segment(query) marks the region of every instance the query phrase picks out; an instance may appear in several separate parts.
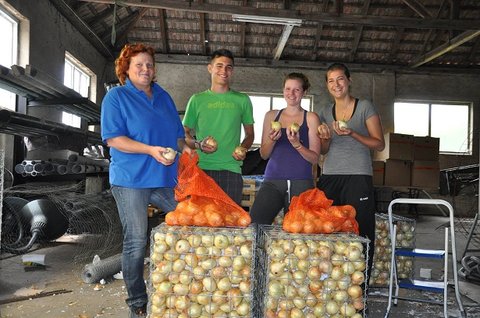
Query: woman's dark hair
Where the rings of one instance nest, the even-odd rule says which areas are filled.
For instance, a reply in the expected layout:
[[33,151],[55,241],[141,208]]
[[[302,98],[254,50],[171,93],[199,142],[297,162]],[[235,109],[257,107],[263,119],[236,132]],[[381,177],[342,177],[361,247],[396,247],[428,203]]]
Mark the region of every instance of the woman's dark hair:
[[215,51],[211,54],[210,62],[217,58],[222,57],[226,57],[231,59],[232,61],[232,65],[234,62],[234,58],[233,54],[230,50],[224,49],[220,49]]
[[302,82],[302,87],[304,91],[307,91],[310,87],[310,83],[308,77],[302,73],[298,73],[294,72],[287,75],[286,75],[283,82],[283,86],[285,86],[286,81],[289,80],[293,79],[294,80],[298,80]]
[[[131,58],[135,56],[140,53],[147,53],[152,56],[153,62],[155,66],[155,51],[152,47],[146,46],[143,44],[126,44],[122,50],[121,49],[120,55],[115,61],[115,72],[121,84],[124,85],[126,81],[127,75],[127,71],[129,68]],[[155,82],[155,76],[153,80]]]
[[350,79],[350,72],[348,68],[345,64],[341,63],[332,63],[327,69],[325,77],[326,81],[328,81],[328,73],[331,71],[336,70],[340,70],[344,72],[345,76],[349,79]]

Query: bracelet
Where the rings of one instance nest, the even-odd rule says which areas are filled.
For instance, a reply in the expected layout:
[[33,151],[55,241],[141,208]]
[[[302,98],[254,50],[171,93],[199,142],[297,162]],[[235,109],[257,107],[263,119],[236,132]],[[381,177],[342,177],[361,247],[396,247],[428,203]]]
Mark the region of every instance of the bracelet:
[[194,143],[194,148],[196,149],[200,149],[201,151],[201,142],[197,140],[195,140]]
[[298,149],[297,150],[301,148],[302,146],[301,142],[298,146],[294,146],[294,149]]

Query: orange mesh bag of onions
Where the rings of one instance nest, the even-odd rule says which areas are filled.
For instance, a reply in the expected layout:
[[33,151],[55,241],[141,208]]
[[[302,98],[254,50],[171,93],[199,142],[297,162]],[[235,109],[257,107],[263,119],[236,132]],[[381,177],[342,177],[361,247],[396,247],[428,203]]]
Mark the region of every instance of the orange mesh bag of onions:
[[306,191],[292,198],[288,211],[284,218],[283,225],[283,229],[288,232],[295,233],[304,233],[327,234],[335,232],[347,232],[359,234],[359,229],[357,221],[355,220],[356,212],[354,207],[350,205],[338,206],[332,206],[333,201],[327,198],[323,192],[317,188]]
[[228,226],[245,227],[251,223],[251,219],[248,213],[231,199],[218,185],[214,180],[198,167],[198,154],[194,153],[191,157],[188,153],[184,153],[179,157],[178,183],[175,189],[175,199],[179,202],[175,210],[168,213],[165,220],[168,225],[178,225],[220,227]]

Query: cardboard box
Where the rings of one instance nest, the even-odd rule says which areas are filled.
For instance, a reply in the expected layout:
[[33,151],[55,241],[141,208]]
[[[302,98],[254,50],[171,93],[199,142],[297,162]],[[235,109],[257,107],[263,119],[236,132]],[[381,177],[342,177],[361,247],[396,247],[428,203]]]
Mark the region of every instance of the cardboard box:
[[372,163],[373,177],[373,184],[376,185],[384,185],[385,166],[385,162],[383,161],[373,161]]
[[412,166],[412,170],[411,185],[415,187],[430,188],[439,188],[439,180],[440,176],[439,163],[438,161],[421,161],[415,160]]
[[392,159],[414,161],[414,135],[399,134],[393,133],[388,133],[384,135],[385,141],[385,147],[383,151],[379,152],[375,151],[374,154],[374,160],[383,160]]
[[440,138],[436,138],[427,136],[425,137],[414,137],[414,160],[431,161],[439,161],[439,148]]
[[405,160],[388,159],[385,163],[385,170],[384,185],[391,186],[410,186],[411,182],[411,161]]

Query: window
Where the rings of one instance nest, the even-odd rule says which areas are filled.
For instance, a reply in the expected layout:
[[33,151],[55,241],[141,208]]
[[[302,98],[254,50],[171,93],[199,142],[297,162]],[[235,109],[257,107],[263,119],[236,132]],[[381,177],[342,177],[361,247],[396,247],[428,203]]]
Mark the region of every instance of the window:
[[420,102],[416,103],[404,102],[396,102],[394,105],[394,121],[395,133],[411,134],[417,136],[428,136],[440,138],[440,153],[461,154],[472,155],[472,129],[470,113],[471,105],[467,103],[428,103]]
[[[17,63],[18,30],[18,22],[9,15],[0,7],[0,41],[2,44],[2,48],[0,51],[0,65],[10,68],[12,64],[13,65]],[[15,111],[16,95],[13,93],[6,90],[0,88],[0,106],[11,110]]]
[[[65,60],[64,85],[74,90],[79,93],[84,97],[89,97],[91,81],[92,81],[92,72],[73,57],[72,55],[67,52]],[[63,112],[62,117],[62,123],[75,127],[80,128],[81,124],[81,118],[73,114],[67,112]]]

